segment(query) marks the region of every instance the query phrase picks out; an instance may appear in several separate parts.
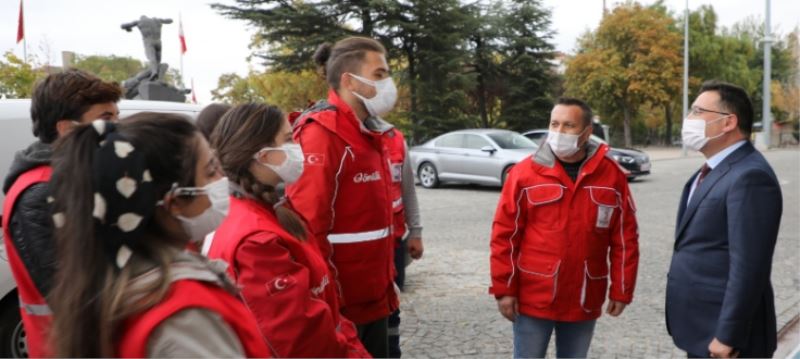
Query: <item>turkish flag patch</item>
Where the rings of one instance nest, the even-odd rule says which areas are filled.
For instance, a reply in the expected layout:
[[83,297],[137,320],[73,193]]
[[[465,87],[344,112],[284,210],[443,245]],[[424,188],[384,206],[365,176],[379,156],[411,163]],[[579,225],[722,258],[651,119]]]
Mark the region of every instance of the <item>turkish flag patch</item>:
[[305,162],[307,165],[314,166],[320,166],[324,164],[325,160],[325,155],[321,153],[309,153],[305,154]]
[[275,295],[282,291],[287,289],[296,283],[296,279],[289,275],[284,275],[278,277],[271,281],[266,284],[267,289],[270,295]]

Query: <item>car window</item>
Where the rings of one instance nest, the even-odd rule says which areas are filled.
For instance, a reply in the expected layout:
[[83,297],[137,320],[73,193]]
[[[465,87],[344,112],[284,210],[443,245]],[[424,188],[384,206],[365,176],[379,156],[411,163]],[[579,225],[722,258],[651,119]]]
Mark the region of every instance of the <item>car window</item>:
[[601,138],[593,134],[590,137],[591,140],[597,142],[595,143],[600,143],[607,144],[607,142]]
[[534,141],[538,141],[546,137],[548,133],[546,132],[537,132],[533,133],[530,133],[525,136]]
[[435,145],[437,147],[443,147],[458,148],[462,147],[463,141],[463,135],[457,134],[450,134],[452,135],[447,135],[440,138],[436,140]]
[[499,132],[497,133],[492,133],[488,135],[497,145],[504,149],[534,149],[538,147],[538,145],[528,138],[517,133],[513,132]]
[[482,148],[486,146],[491,146],[491,143],[482,137],[478,135],[464,135],[465,139],[464,148],[480,150]]

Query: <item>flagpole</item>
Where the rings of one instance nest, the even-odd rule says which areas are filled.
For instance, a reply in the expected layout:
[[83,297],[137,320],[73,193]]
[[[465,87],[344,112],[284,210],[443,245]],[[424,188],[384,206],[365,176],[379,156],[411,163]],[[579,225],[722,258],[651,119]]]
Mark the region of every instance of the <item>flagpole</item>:
[[27,36],[25,33],[24,9],[23,0],[20,0],[21,12],[22,17],[23,37],[23,53],[24,61],[27,65],[28,62],[27,53]]
[[[688,114],[689,108],[688,96],[689,68],[689,23],[690,19],[689,0],[686,0],[686,4],[684,14],[684,42],[683,83],[682,118],[685,119]],[[686,143],[682,141],[682,149],[681,153],[683,158],[687,156],[687,150]],[[669,134],[670,142],[673,134]]]
[[[181,79],[181,83],[184,89],[185,89],[185,83],[184,62],[184,52],[181,48],[180,65]],[[182,20],[182,15],[179,11],[179,26],[180,36],[185,36],[183,35]]]

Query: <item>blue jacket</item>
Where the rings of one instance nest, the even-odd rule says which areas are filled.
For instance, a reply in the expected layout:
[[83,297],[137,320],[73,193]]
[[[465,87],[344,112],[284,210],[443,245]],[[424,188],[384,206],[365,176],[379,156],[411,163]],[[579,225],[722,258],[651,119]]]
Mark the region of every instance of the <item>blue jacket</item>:
[[685,185],[678,212],[674,250],[669,272],[666,297],[666,318],[667,328],[677,346],[691,354],[707,356],[709,343],[715,338],[741,352],[741,357],[772,357],[777,342],[774,297],[770,279],[772,260],[782,212],[782,196],[780,186],[772,169],[761,154],[748,142],[732,153],[710,172],[696,189],[687,207],[686,201],[697,173]]

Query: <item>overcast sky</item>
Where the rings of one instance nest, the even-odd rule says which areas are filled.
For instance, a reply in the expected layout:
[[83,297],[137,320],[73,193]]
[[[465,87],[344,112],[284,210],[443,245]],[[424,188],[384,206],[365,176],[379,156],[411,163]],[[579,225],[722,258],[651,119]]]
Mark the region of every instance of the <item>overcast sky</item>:
[[[260,63],[248,63],[247,58],[250,53],[248,46],[253,30],[243,22],[224,18],[211,9],[208,2],[193,0],[70,0],[25,0],[25,19],[28,54],[34,55],[42,62],[48,61],[55,66],[61,66],[61,51],[72,51],[82,55],[91,54],[129,56],[145,61],[141,36],[137,29],[130,33],[120,30],[120,24],[138,19],[140,15],[174,18],[175,22],[162,28],[162,61],[176,68],[180,66],[180,47],[178,37],[178,15],[182,15],[188,50],[183,60],[187,86],[193,78],[199,103],[211,102],[210,91],[216,88],[218,77],[224,73],[235,72],[243,76],[251,68],[262,70]],[[552,10],[553,29],[557,32],[554,40],[558,50],[572,53],[577,36],[596,27],[602,15],[603,0],[544,0],[544,4]],[[695,9],[704,4],[712,4],[718,15],[719,25],[729,26],[750,16],[764,17],[765,2],[752,0],[689,0],[690,9]],[[15,45],[19,0],[0,0],[0,52],[12,51],[22,57],[22,43]],[[800,25],[800,0],[772,0],[772,25],[784,34]],[[680,14],[686,5],[684,0],[665,0],[667,7]],[[650,4],[653,0],[645,0],[641,3]],[[612,6],[613,0],[607,0],[608,6]],[[219,0],[231,4],[232,0]]]

